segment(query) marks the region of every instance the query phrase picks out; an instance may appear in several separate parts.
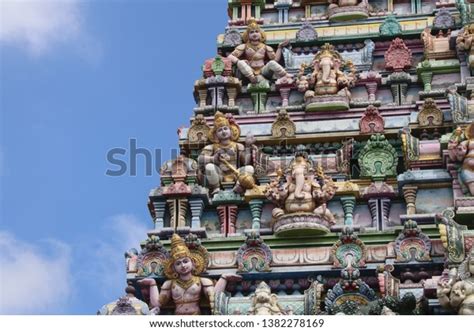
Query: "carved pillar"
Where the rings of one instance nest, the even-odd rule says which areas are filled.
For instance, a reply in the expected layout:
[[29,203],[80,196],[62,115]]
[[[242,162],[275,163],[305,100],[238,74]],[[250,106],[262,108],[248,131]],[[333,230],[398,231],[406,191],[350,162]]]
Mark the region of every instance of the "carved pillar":
[[235,234],[236,232],[236,224],[238,213],[238,207],[235,205],[230,205],[232,206],[228,206],[228,220],[229,224],[228,229],[228,234]]
[[228,102],[228,106],[230,107],[234,107],[235,105],[235,99],[237,95],[237,88],[233,87],[229,87],[227,88]]
[[382,199],[381,198],[382,212],[382,220],[383,218],[382,229],[380,230],[384,230],[385,228],[385,226],[389,225],[390,220],[389,218],[391,206],[391,200],[386,198]]
[[350,226],[354,225],[353,224],[353,214],[356,202],[355,197],[342,197],[341,200],[342,207],[344,212],[344,224]]
[[267,94],[266,92],[252,92],[251,95],[254,107],[254,111],[257,113],[262,113],[265,109],[266,104]]
[[431,83],[433,74],[434,73],[430,71],[427,71],[420,73],[420,75],[422,82],[424,86],[424,92],[430,92],[431,90]]
[[417,214],[416,213],[416,204],[415,206],[416,201],[417,187],[415,186],[404,186],[403,188],[403,192],[404,196],[407,206],[407,215]]
[[171,199],[167,200],[168,205],[170,212],[170,227],[174,229],[181,228],[186,226],[186,217],[188,206],[188,200],[184,198],[180,198],[178,199]]
[[235,205],[222,205],[217,207],[217,211],[219,219],[221,229],[221,233],[225,236],[232,235],[236,233],[236,224],[238,213],[238,207]]
[[217,107],[221,107],[223,104],[223,100],[225,89],[223,86],[218,86],[217,88],[216,86],[217,93],[216,97],[216,101],[214,105]]
[[249,204],[252,216],[252,229],[255,230],[259,230],[260,228],[260,224],[262,211],[263,205],[263,200],[259,199],[254,199],[249,202]]
[[280,95],[282,99],[282,107],[287,107],[289,102],[289,100],[290,88],[280,88],[279,91],[280,91]]
[[390,84],[391,91],[393,98],[393,102],[398,105],[400,104],[399,95],[399,91],[400,89],[398,84],[392,84],[391,86]]
[[375,101],[376,99],[376,95],[378,88],[377,82],[369,82],[365,84],[366,89],[368,93],[369,101]]
[[401,83],[399,87],[399,96],[400,100],[399,104],[402,105],[406,103],[408,88],[408,84],[406,83]]
[[207,102],[207,90],[205,89],[200,89],[198,90],[199,98],[199,107],[205,107]]
[[157,202],[153,202],[154,211],[156,216],[154,220],[155,229],[162,229],[164,226],[164,216],[166,208],[166,201],[159,201]]
[[238,11],[239,8],[237,7],[233,7],[233,12],[232,14],[233,20],[237,20],[239,18]]
[[372,220],[372,227],[374,227],[378,229],[378,209],[377,205],[378,200],[376,199],[369,199],[368,201],[368,205]]
[[195,229],[201,227],[201,217],[203,212],[204,206],[204,201],[200,198],[193,198],[195,199],[190,199],[189,203],[191,211],[192,221],[191,227]]

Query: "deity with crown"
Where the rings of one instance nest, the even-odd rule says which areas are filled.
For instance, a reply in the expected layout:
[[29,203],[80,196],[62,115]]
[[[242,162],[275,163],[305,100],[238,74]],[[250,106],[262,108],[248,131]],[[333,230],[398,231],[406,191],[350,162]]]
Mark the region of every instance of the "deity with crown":
[[285,69],[279,63],[282,53],[282,48],[288,44],[288,40],[279,44],[276,53],[271,46],[265,45],[266,35],[255,20],[251,20],[242,36],[243,43],[237,46],[234,50],[228,57],[237,67],[242,74],[249,80],[251,84],[257,84],[263,81],[264,82],[275,77],[279,80],[291,79],[291,75],[287,73]]
[[217,282],[215,286],[212,280],[199,276],[205,268],[205,260],[198,254],[191,253],[184,241],[179,235],[173,234],[171,241],[170,259],[166,262],[164,272],[167,279],[159,291],[155,279],[151,278],[144,279],[138,282],[148,293],[150,300],[150,305],[154,311],[158,312],[171,300],[175,306],[175,315],[201,315],[200,303],[202,298],[207,299],[212,315],[214,307],[215,294],[224,291],[228,281],[237,281],[242,277],[234,274],[224,274]]
[[235,185],[234,190],[238,192],[243,192],[243,188],[239,180],[241,174],[250,177],[254,175],[254,168],[251,164],[251,158],[247,157],[247,150],[243,144],[237,143],[240,136],[240,128],[229,113],[227,116],[217,111],[215,116],[213,128],[209,131],[209,139],[213,144],[204,147],[198,159],[200,165],[204,172],[205,180],[205,184],[211,189],[211,193],[214,194],[220,190],[223,183],[229,183]]

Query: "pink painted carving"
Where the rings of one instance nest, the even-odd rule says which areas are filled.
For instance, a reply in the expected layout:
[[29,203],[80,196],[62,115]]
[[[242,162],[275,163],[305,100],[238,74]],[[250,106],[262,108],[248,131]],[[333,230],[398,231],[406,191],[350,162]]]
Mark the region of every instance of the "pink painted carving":
[[412,55],[411,50],[407,47],[402,39],[396,37],[392,42],[389,48],[385,54],[385,69],[394,71],[398,72],[402,71],[411,67],[412,61]]
[[384,120],[375,106],[369,105],[366,110],[359,123],[360,131],[361,134],[378,133],[383,133],[384,129]]

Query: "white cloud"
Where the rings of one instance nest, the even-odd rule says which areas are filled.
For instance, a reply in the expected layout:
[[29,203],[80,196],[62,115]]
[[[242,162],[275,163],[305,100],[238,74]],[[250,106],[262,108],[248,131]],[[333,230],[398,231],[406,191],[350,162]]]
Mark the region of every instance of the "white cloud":
[[48,240],[40,245],[27,243],[4,231],[0,231],[0,314],[25,314],[58,313],[62,311],[71,295],[73,286],[70,265],[70,248],[67,244],[54,240]]
[[[124,290],[126,286],[126,274],[124,253],[131,248],[136,248],[140,250],[140,242],[147,238],[147,233],[150,229],[134,215],[126,214],[120,214],[108,218],[104,224],[103,229],[107,234],[107,237],[102,240],[89,243],[82,253],[83,257],[88,259],[88,268],[79,270],[76,276],[78,279],[92,281],[96,284],[97,290],[104,299],[104,304],[111,301],[115,300],[120,296],[124,294]],[[91,307],[91,309],[97,309],[100,307]]]
[[85,33],[83,18],[83,11],[79,0],[0,0],[0,43],[16,45],[26,49],[30,53],[36,56],[45,54],[50,51],[55,47],[66,43],[74,45],[81,52],[88,57],[99,57],[100,49],[95,41]]

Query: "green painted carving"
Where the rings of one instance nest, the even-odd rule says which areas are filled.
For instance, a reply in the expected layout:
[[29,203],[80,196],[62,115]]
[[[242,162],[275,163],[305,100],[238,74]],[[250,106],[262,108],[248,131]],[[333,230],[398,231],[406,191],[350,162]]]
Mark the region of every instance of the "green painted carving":
[[252,229],[255,230],[259,230],[260,228],[260,223],[262,211],[263,204],[263,200],[259,199],[254,199],[249,202],[249,204],[252,216]]
[[379,30],[381,36],[392,36],[390,37],[396,36],[402,34],[402,28],[400,24],[394,15],[390,15],[388,16],[387,16],[383,23],[380,25]]
[[356,202],[355,197],[349,196],[351,197],[341,197],[341,202],[344,213],[344,224],[348,226],[352,226],[353,224],[353,215],[354,209]]
[[451,208],[447,208],[449,209],[444,210],[442,215],[437,215],[438,226],[440,234],[440,238],[442,242],[444,247],[447,251],[448,255],[448,263],[455,265],[461,263],[465,257],[464,232],[467,231],[467,227],[462,225],[457,224],[454,220],[455,214],[454,210]]
[[469,24],[470,18],[470,16],[468,12],[468,6],[465,1],[466,0],[456,0],[456,6],[460,14],[461,22],[461,23],[463,26]]
[[360,168],[360,173],[361,177],[370,177],[373,179],[382,179],[388,176],[396,176],[397,174],[396,170],[398,163],[398,155],[395,149],[386,139],[384,135],[380,134],[374,134],[361,151],[359,155],[358,161]]
[[222,75],[223,70],[224,72],[225,65],[220,56],[216,56],[215,59],[216,60],[212,63],[211,67],[216,76],[221,75]]

